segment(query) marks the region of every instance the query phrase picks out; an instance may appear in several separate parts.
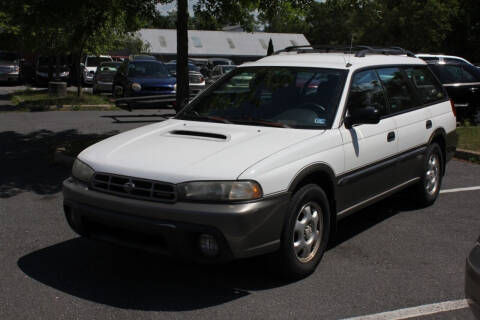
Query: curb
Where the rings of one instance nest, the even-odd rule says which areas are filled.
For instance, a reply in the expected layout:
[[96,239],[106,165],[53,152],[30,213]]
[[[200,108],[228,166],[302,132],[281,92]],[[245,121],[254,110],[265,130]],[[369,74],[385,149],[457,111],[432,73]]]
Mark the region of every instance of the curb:
[[457,149],[455,153],[455,157],[463,160],[480,162],[480,152],[478,152],[470,150],[461,149]]

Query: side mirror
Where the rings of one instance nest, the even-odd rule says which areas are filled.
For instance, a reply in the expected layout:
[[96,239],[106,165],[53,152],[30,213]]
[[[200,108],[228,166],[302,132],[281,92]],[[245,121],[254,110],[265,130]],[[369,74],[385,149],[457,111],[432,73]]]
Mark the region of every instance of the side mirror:
[[380,122],[380,116],[379,112],[376,108],[372,107],[367,107],[365,108],[355,109],[351,111],[349,115],[344,120],[345,128],[350,129],[353,125],[362,124],[376,124]]

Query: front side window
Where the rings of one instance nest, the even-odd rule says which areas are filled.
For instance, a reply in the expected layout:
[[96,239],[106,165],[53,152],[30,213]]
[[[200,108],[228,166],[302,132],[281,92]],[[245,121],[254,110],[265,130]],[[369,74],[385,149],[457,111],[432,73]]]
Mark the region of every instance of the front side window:
[[435,79],[430,70],[426,67],[410,67],[405,69],[408,78],[410,79],[417,91],[422,103],[427,104],[442,100],[446,98],[445,94],[437,80]]
[[348,110],[359,109],[369,107],[373,107],[378,110],[380,115],[386,115],[386,102],[383,88],[377,74],[374,70],[368,70],[366,71],[357,72],[353,77],[352,83],[349,95],[348,104]]
[[275,126],[298,128],[323,128],[330,127],[337,110],[340,95],[343,88],[347,71],[345,70],[285,67],[248,67],[246,68],[238,68],[230,72],[228,76],[216,84],[206,95],[200,96],[182,111],[176,118],[188,120],[207,121],[215,121],[228,123]]
[[385,88],[387,97],[390,107],[390,113],[395,113],[412,108],[416,106],[414,95],[407,81],[404,77],[401,69],[394,67],[388,68],[377,69],[377,72],[382,83]]

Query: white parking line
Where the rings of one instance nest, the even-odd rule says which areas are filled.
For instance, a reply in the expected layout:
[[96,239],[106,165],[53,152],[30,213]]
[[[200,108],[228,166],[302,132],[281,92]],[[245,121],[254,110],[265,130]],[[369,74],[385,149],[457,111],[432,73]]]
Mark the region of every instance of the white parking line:
[[480,186],[473,186],[475,187],[471,187],[459,188],[449,189],[441,190],[440,193],[449,193],[456,192],[469,191],[480,190]]
[[466,308],[469,306],[466,299],[456,300],[437,303],[425,305],[386,312],[363,316],[349,318],[343,320],[397,320],[423,316]]

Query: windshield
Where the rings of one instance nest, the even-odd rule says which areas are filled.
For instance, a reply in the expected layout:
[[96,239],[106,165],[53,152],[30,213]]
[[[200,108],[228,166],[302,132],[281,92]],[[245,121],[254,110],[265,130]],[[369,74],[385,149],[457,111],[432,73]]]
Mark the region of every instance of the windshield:
[[121,64],[122,63],[116,62],[112,62],[110,63],[102,63],[100,66],[100,71],[110,71],[114,72],[118,70],[118,69]]
[[167,70],[161,62],[151,61],[136,61],[129,64],[128,69],[128,76],[137,78],[146,77],[165,78],[169,76],[169,72]]
[[5,52],[0,52],[0,62],[5,63],[9,63],[18,62],[19,56],[13,53]]
[[249,67],[235,69],[227,77],[216,83],[205,95],[201,95],[185,108],[177,117],[178,119],[259,125],[275,126],[299,128],[323,128],[330,127],[336,112],[347,72],[346,70],[310,68],[281,67]]
[[86,67],[98,67],[98,66],[101,62],[105,62],[112,61],[112,59],[108,57],[87,57],[86,63]]
[[235,66],[224,66],[222,67],[223,69],[223,73],[227,73],[231,71],[237,67]]
[[[169,64],[165,64],[166,68],[172,73],[176,73],[176,63],[167,63]],[[189,70],[190,71],[199,71],[199,69],[196,65],[190,63],[188,64]]]

